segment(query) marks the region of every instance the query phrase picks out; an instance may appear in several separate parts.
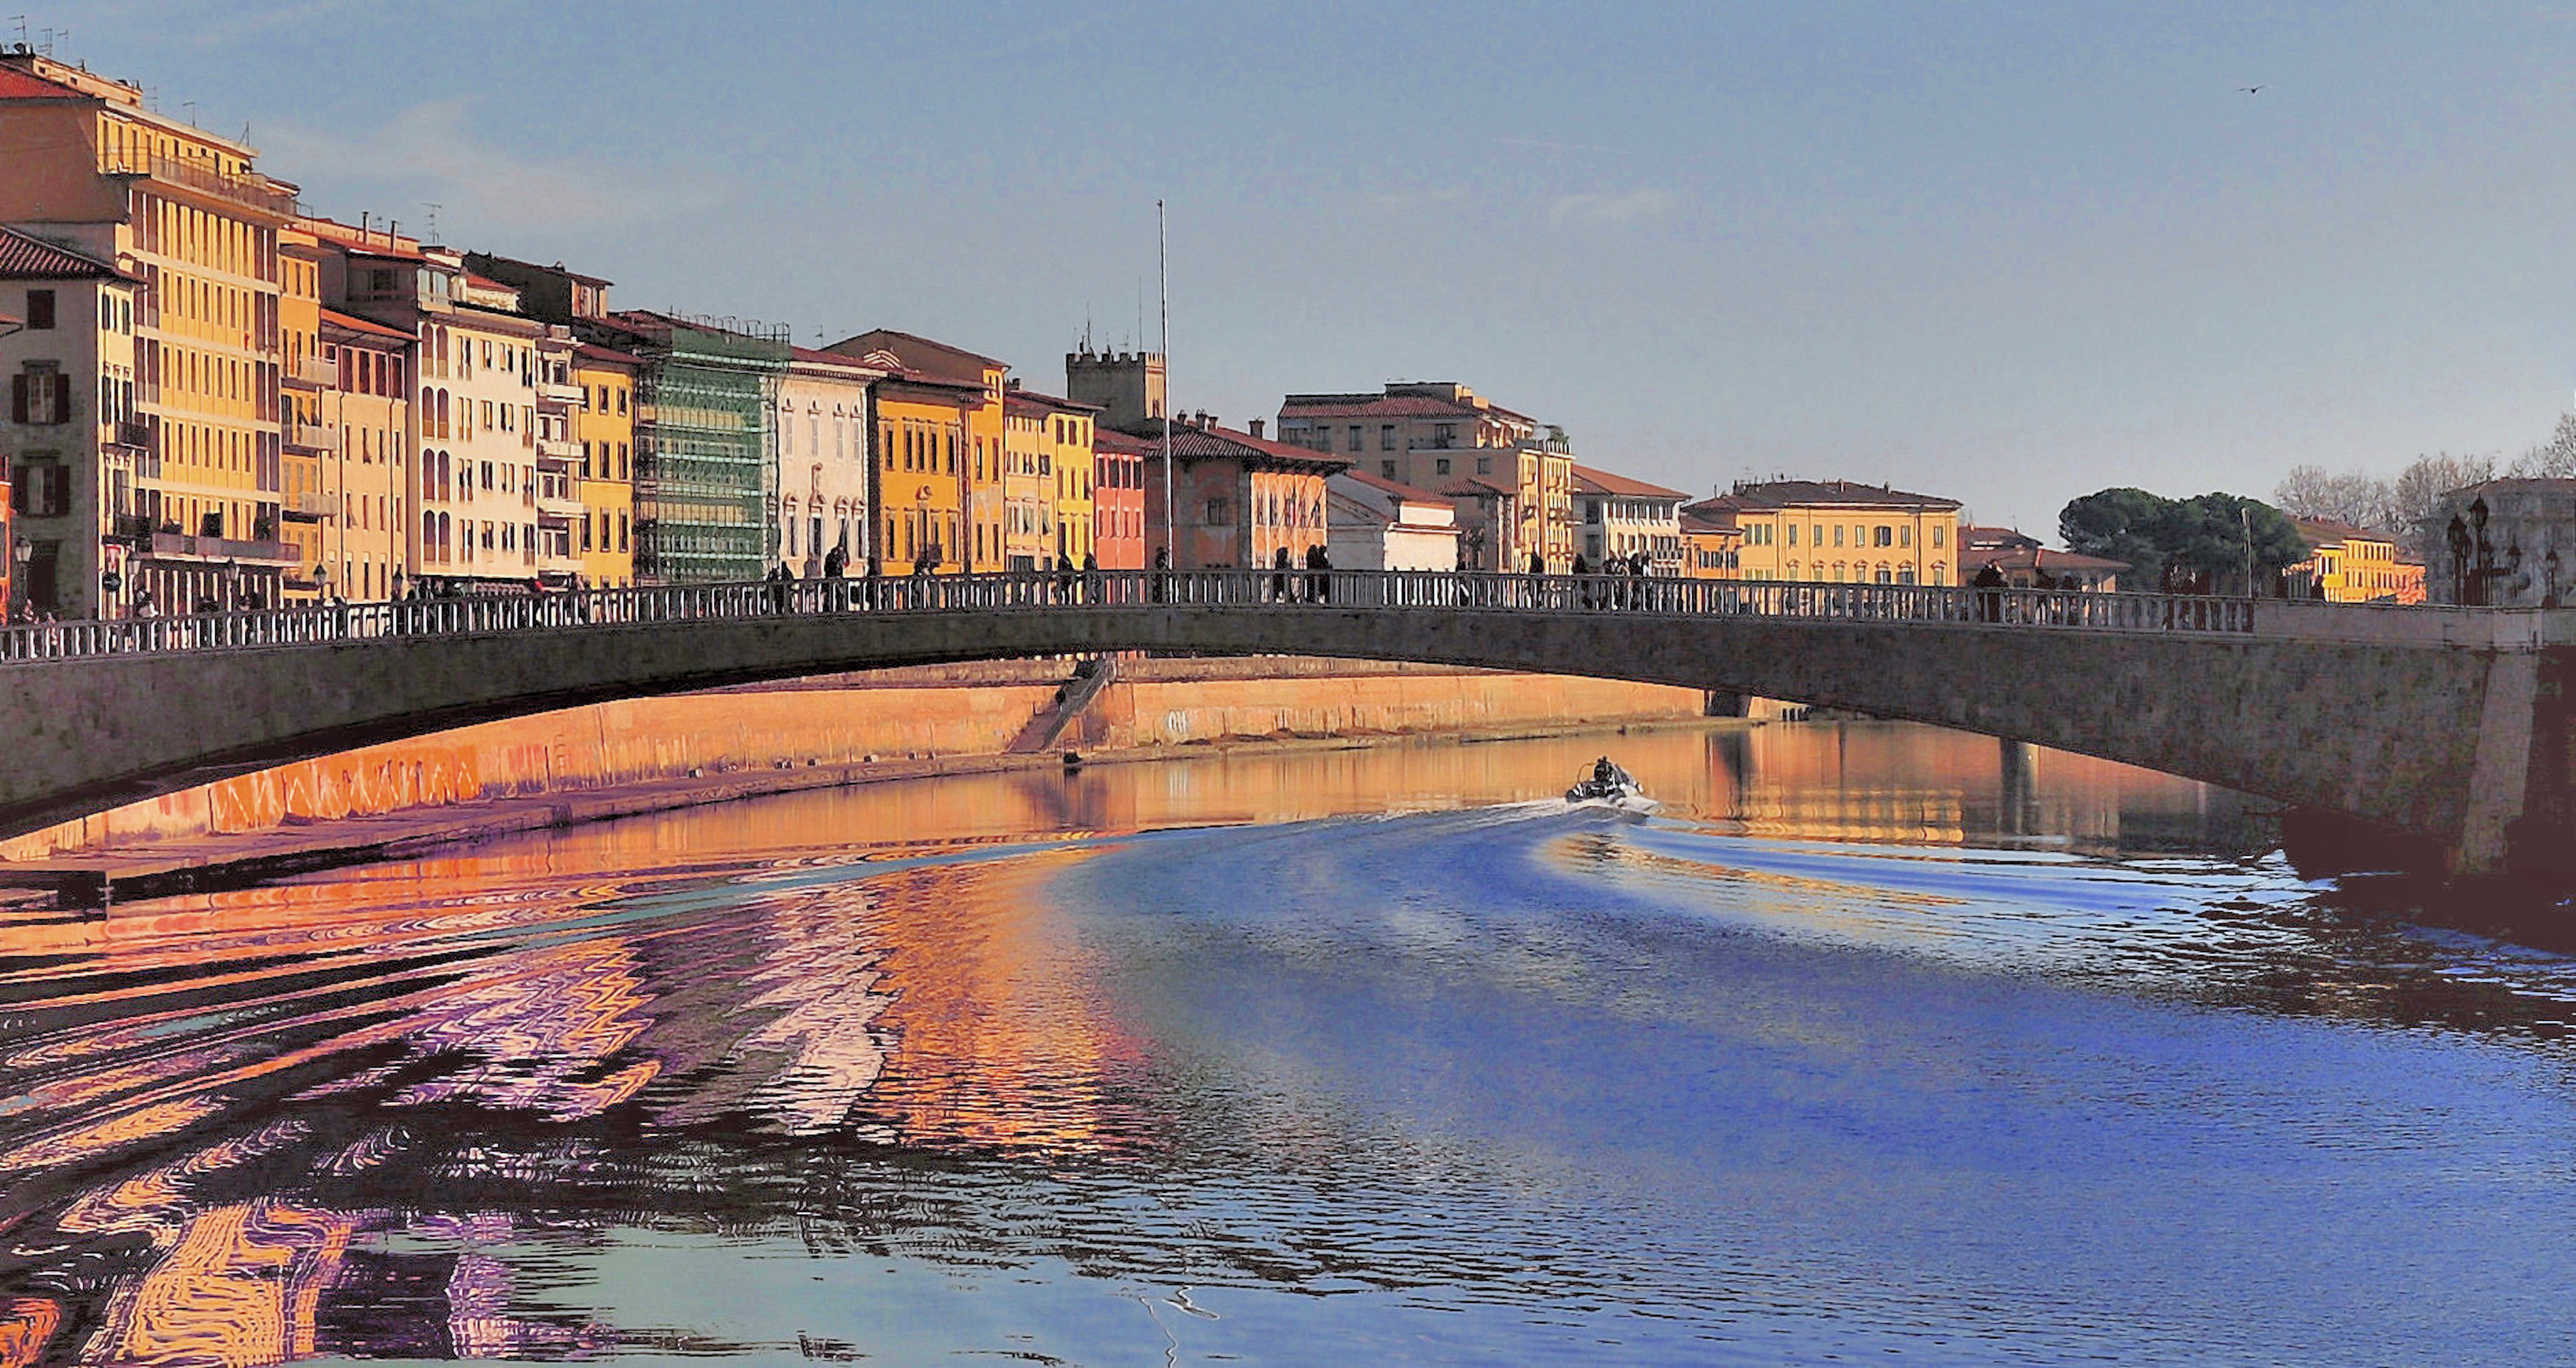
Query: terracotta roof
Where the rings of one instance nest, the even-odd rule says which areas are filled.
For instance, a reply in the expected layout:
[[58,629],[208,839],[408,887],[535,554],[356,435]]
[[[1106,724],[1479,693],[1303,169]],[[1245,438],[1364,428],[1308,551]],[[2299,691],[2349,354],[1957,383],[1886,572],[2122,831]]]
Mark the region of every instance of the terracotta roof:
[[1474,497],[1497,496],[1508,498],[1517,497],[1517,488],[1506,487],[1477,477],[1468,476],[1459,478],[1441,486],[1438,492],[1445,497]]
[[128,273],[83,252],[51,243],[13,228],[0,226],[0,279],[135,279]]
[[1962,505],[1955,500],[1846,481],[1779,480],[1739,485],[1729,493],[1703,503],[1743,509],[1773,509],[1796,506],[1836,506],[1927,509],[1956,509]]
[[2301,537],[2312,547],[2341,545],[2356,539],[2383,542],[2393,542],[2395,538],[2353,525],[2330,520],[2293,517],[2291,521]]
[[[1303,447],[1257,438],[1244,432],[1213,426],[1205,428],[1174,420],[1170,427],[1170,449],[1175,460],[1246,459],[1266,460],[1329,473],[1349,468],[1351,461]],[[1127,429],[1131,434],[1145,439],[1150,448],[1159,456],[1163,429],[1158,421],[1148,425]]]
[[477,252],[472,254],[486,259],[496,264],[518,267],[535,273],[556,277],[576,283],[601,287],[611,287],[615,282],[570,271],[558,263],[552,266],[546,266],[494,254]]
[[1124,455],[1151,456],[1159,455],[1159,443],[1105,426],[1095,426],[1093,433],[1094,452],[1110,452]]
[[1708,510],[1702,511],[1686,508],[1680,511],[1679,522],[1683,532],[1741,535],[1742,530],[1735,522],[1731,512],[1723,510]]
[[1020,387],[1015,383],[1005,391],[1006,407],[1025,407],[1034,410],[1073,413],[1097,413],[1103,411],[1102,406],[1093,405]]
[[[1007,369],[1007,363],[934,340],[892,329],[876,329],[849,337],[828,346],[826,350],[848,355],[861,355],[881,348],[898,356],[906,366],[926,374],[949,378],[971,378],[980,385],[982,368]],[[978,374],[966,377],[957,368],[960,364],[977,368]],[[936,362],[951,363],[943,367]]]
[[2133,568],[2129,563],[2032,546],[2016,546],[2007,549],[1982,553],[1969,551],[1961,557],[1961,570],[1968,573],[1991,563],[1999,570],[2029,568],[2043,572],[2077,570],[2094,571],[2115,574]]
[[643,358],[627,352],[596,344],[586,342],[577,345],[574,352],[577,359],[608,365],[620,365],[640,367],[645,364]]
[[791,345],[791,360],[795,362],[872,371],[879,369],[856,356]]
[[0,99],[60,99],[64,98],[95,99],[101,98],[13,67],[0,66]]
[[320,311],[323,323],[357,334],[408,343],[415,339],[412,334],[363,318],[325,308]]
[[1638,498],[1684,500],[1690,497],[1683,492],[1655,485],[1596,468],[1577,464],[1571,468],[1576,491]]
[[1987,526],[1962,526],[1957,533],[1958,545],[1964,549],[1997,549],[2015,546],[2038,547],[2039,541],[2015,529]]
[[1279,416],[1283,425],[1293,416],[1305,418],[1364,417],[1435,417],[1452,416],[1480,418],[1497,411],[1426,396],[1349,395],[1289,395],[1283,401]]
[[1444,503],[1447,499],[1441,493],[1378,476],[1355,467],[1338,473],[1340,477],[1354,480],[1406,500],[1430,503]]

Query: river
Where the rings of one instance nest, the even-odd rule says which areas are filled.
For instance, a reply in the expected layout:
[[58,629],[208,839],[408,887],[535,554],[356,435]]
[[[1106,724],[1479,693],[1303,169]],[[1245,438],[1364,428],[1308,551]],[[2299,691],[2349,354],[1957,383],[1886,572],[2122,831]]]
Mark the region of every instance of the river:
[[[875,785],[629,819],[227,893],[122,905],[109,921],[0,920],[0,1362],[259,1363],[308,1358],[1348,1363],[1481,1362],[2529,1363],[2573,1358],[2576,960],[2365,911],[2289,870],[2236,796],[2098,762],[1911,726],[1821,723],[1269,754]],[[1641,822],[1553,798],[1605,750],[1668,804]]]

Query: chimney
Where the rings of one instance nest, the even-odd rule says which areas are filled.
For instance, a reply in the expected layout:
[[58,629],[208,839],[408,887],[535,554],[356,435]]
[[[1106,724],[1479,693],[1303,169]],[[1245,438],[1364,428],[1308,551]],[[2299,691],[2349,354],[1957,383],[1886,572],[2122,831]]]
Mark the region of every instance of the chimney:
[[1264,435],[1265,419],[1256,418],[1249,421],[1247,430],[1250,436],[1256,439],[1263,439]]

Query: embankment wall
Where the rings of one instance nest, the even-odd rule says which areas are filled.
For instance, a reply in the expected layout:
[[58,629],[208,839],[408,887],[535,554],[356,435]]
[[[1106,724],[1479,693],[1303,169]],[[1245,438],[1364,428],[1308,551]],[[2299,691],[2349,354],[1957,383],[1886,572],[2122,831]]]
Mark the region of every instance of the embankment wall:
[[[0,859],[22,860],[157,840],[242,832],[516,796],[591,791],[684,775],[848,765],[866,761],[998,753],[1051,701],[1070,667],[1050,662],[1000,662],[836,677],[808,687],[760,687],[617,701],[472,726],[238,775],[0,842]],[[1078,720],[1061,745],[1092,752],[1290,736],[1363,736],[1462,731],[1559,730],[1591,724],[1697,716],[1703,700],[1697,690],[1595,679],[1290,659],[1136,662]]]

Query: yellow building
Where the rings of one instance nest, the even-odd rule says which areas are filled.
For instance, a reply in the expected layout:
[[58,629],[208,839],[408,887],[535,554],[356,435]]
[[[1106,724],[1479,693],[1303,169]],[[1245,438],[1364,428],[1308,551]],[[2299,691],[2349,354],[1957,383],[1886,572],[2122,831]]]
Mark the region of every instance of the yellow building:
[[22,49],[0,54],[0,147],[7,151],[0,187],[0,221],[34,224],[99,259],[119,263],[144,279],[135,330],[138,414],[153,439],[134,473],[136,500],[160,533],[138,537],[130,592],[149,591],[162,606],[278,601],[283,571],[297,554],[279,536],[281,480],[281,282],[278,236],[293,216],[296,190],[255,171],[256,150],[146,109],[141,90]]
[[311,602],[322,596],[329,581],[325,523],[333,514],[326,499],[327,467],[340,461],[336,427],[325,425],[322,391],[336,383],[336,370],[323,364],[321,288],[323,249],[311,229],[300,223],[288,223],[279,233],[281,392],[281,537],[294,551],[294,561],[284,569],[282,591],[288,602]]
[[1679,512],[1679,526],[1684,549],[1680,573],[1685,579],[1732,580],[1741,578],[1740,555],[1743,534],[1729,513],[1722,510],[1695,511],[1696,505]]
[[319,529],[328,575],[315,577],[331,595],[353,602],[383,601],[401,596],[411,581],[409,561],[412,478],[411,335],[355,316],[324,309],[321,314],[320,358],[333,378],[317,395],[330,459],[324,463]]
[[1099,412],[1093,406],[1022,389],[1013,381],[1005,399],[1005,438],[1006,556],[1010,568],[1048,569],[1060,565],[1078,566],[1094,552],[1092,432]]
[[1780,480],[1737,484],[1729,493],[1688,506],[1683,512],[1713,521],[1730,519],[1741,535],[1736,549],[1738,578],[1800,582],[1952,585],[1954,581],[1959,502],[1846,481]]
[[580,444],[580,496],[587,516],[577,542],[583,582],[591,588],[624,588],[633,586],[633,463],[635,379],[643,363],[631,354],[585,343],[574,350],[571,364],[573,382],[584,391],[584,399],[572,416],[575,440]]
[[2426,598],[2424,565],[2402,559],[2393,538],[2346,524],[2317,519],[2293,518],[2292,522],[2310,549],[2310,558],[2285,570],[2289,591],[2295,596],[2350,603],[2385,601],[2403,604],[2422,604]]
[[[824,349],[888,371],[888,384],[906,389],[905,422],[888,421],[880,401],[879,440],[939,442],[935,473],[929,453],[910,458],[888,445],[880,448],[877,464],[882,496],[869,501],[888,528],[912,528],[911,537],[941,536],[941,541],[912,543],[938,547],[942,571],[987,572],[1006,567],[1006,496],[1003,478],[1006,363],[908,333],[883,328],[849,337]],[[916,551],[904,550],[891,534],[880,557],[888,568],[909,568]],[[924,489],[933,473],[956,479],[955,493]],[[955,467],[948,470],[946,425],[955,424]],[[951,396],[945,417],[937,416],[934,392]]]
[[862,363],[885,374],[876,384],[877,446],[868,504],[878,524],[868,558],[869,569],[897,575],[919,566],[936,573],[952,573],[966,568],[958,549],[966,531],[970,424],[987,404],[980,384],[947,380],[910,369],[891,352],[873,351],[861,355]]

